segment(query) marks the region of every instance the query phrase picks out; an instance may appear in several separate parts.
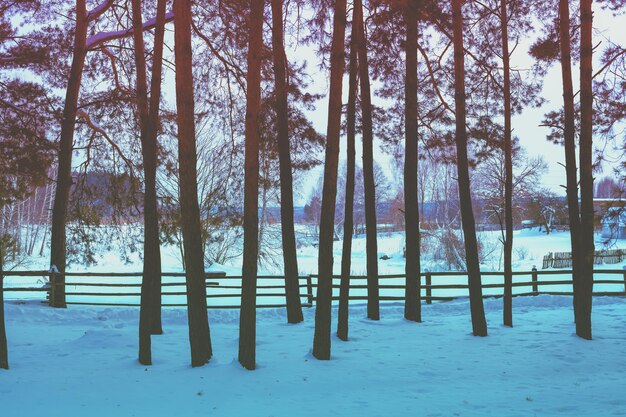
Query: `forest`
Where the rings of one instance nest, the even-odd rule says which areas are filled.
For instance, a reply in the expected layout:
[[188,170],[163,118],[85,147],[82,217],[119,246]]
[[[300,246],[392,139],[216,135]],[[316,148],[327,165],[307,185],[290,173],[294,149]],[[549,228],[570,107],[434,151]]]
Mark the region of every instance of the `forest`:
[[[481,264],[483,244],[478,233],[488,227],[497,230],[503,277],[502,324],[513,327],[514,232],[525,224],[569,232],[575,335],[591,341],[597,230],[605,220],[598,204],[611,204],[610,214],[621,219],[626,193],[626,44],[615,23],[626,13],[626,2],[618,0],[155,0],[0,0],[0,275],[34,256],[45,257],[53,277],[49,305],[67,308],[65,273],[71,265],[93,266],[104,244],[118,253],[121,262],[138,252],[142,268],[138,331],[138,362],[151,366],[153,346],[162,332],[163,248],[177,248],[184,272],[191,366],[202,367],[214,357],[204,278],[208,267],[236,261],[242,272],[237,361],[247,370],[256,369],[258,267],[272,265],[283,279],[287,323],[303,322],[298,250],[304,243],[315,247],[317,284],[311,356],[319,360],[331,360],[331,339],[349,340],[351,254],[363,249],[366,281],[365,317],[375,322],[381,318],[380,227],[403,235],[403,318],[409,322],[422,323],[424,253],[436,243],[450,265],[466,274],[472,335],[487,336]],[[0,367],[9,368],[3,297],[0,322]],[[342,241],[338,296],[334,294],[334,242]],[[528,134],[526,112],[539,112],[539,139]],[[556,151],[563,162],[551,174],[555,186],[546,185],[544,177]],[[353,237],[364,235],[365,247],[353,247]],[[303,243],[297,235],[307,229],[310,241]],[[337,328],[331,325],[336,308]]]

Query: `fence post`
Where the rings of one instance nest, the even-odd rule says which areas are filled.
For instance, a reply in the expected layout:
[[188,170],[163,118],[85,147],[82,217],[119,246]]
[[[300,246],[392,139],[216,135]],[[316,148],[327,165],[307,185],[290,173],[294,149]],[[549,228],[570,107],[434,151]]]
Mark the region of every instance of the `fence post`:
[[533,265],[532,272],[532,290],[534,294],[534,295],[538,295],[538,273],[537,269],[535,265]]
[[57,265],[52,265],[49,270],[50,277],[49,280],[49,289],[48,294],[49,302],[49,306],[55,307],[56,306],[55,297],[57,278],[58,270],[56,266]]
[[623,274],[624,284],[624,290],[626,293],[626,264],[624,267],[623,265],[623,270],[624,270]]
[[432,287],[431,289],[432,281],[432,275],[431,275],[429,270],[425,269],[426,290],[427,305],[428,304],[432,304]]
[[306,276],[307,282],[307,297],[308,303],[312,308],[313,302],[313,290],[312,281],[312,277],[310,274]]

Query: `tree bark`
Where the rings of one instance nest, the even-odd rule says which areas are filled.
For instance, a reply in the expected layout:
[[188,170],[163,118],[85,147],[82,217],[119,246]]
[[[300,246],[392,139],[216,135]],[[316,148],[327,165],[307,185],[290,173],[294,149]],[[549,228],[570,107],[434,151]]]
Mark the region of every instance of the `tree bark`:
[[207,311],[204,259],[202,248],[201,228],[197,188],[197,157],[195,137],[191,31],[191,0],[177,0],[174,2],[176,90],[179,171],[180,181],[180,199],[186,280],[191,361],[193,367],[201,366],[207,363],[212,355],[212,351]]
[[238,358],[243,367],[249,370],[254,370],[256,366],[255,358],[256,354],[256,301],[258,238],[258,196],[259,174],[259,115],[261,99],[261,63],[263,51],[263,23],[264,1],[260,0],[252,0],[248,23],[249,39],[247,60],[248,64],[246,102],[245,147],[244,215],[244,240],[242,278],[242,290],[240,324],[239,353]]
[[72,152],[78,102],[86,52],[86,38],[88,22],[85,0],[76,0],[76,26],[73,47],[73,56],[70,75],[68,79],[59,144],[57,179],[55,197],[52,215],[51,240],[51,251],[50,266],[55,266],[59,272],[56,276],[56,282],[51,283],[54,287],[54,299],[50,301],[52,306],[66,308],[65,292],[66,244],[66,226],[69,196],[72,183]]
[[572,257],[573,283],[574,295],[573,299],[575,320],[578,321],[578,300],[580,296],[579,284],[581,280],[581,234],[580,215],[578,197],[578,187],[576,153],[575,132],[575,117],[571,61],[569,6],[568,0],[559,0],[559,25],[562,79],[563,87],[564,115],[564,129],[563,133],[565,154],[566,185]]
[[463,39],[463,25],[461,7],[462,0],[452,0],[452,14],[454,58],[455,102],[456,132],[457,168],[460,206],[465,248],[473,334],[477,336],[487,336],[487,330],[482,295],[481,279],[474,217],[471,198],[467,143],[466,117],[465,76]]
[[418,136],[417,113],[418,109],[417,90],[417,49],[418,35],[417,31],[418,17],[418,0],[408,0],[404,15],[406,30],[405,54],[406,58],[405,93],[405,157],[404,170],[405,232],[406,247],[405,264],[405,276],[406,274],[404,318],[411,321],[421,322],[420,234],[419,225],[418,178]]
[[339,298],[337,335],[340,340],[347,341],[349,329],[349,301],[351,266],[352,238],[354,223],[355,162],[356,111],[356,97],[358,89],[358,61],[356,44],[358,35],[354,8],[353,15],[349,59],[349,78],[347,112],[347,149],[344,220],[343,233],[340,290]]
[[[153,179],[153,161],[145,157],[151,153],[152,144],[147,141],[147,134],[149,113],[146,68],[142,21],[141,0],[132,0],[132,17],[135,67],[136,71],[136,99],[140,130],[140,135],[144,164],[145,183],[144,204],[144,261],[140,303],[139,336],[139,350],[138,361],[144,365],[151,365],[151,342],[150,331],[151,327],[150,306],[151,299],[150,294],[151,288],[149,272],[151,268],[149,264],[151,256],[155,250],[153,246],[152,224],[148,222],[156,208],[151,197],[154,190],[154,184],[149,180]],[[157,243],[156,251],[160,250]]]
[[313,346],[313,356],[321,360],[330,360],[331,340],[331,314],[332,292],[333,256],[333,245],[338,164],[342,106],[342,92],[345,52],[344,48],[346,20],[346,0],[334,0],[333,33],[331,48],[329,98],[328,114],[327,137],[325,157],[320,226],[318,266],[318,286],[315,317],[315,328]]
[[508,31],[507,0],[501,0],[500,11],[502,43],[503,75],[504,79],[503,84],[504,112],[504,147],[505,169],[505,228],[504,251],[504,281],[503,314],[503,322],[505,326],[513,327],[512,312],[512,256],[513,232],[512,193],[513,189],[512,146],[511,105],[510,76],[510,57],[508,43]]
[[576,333],[579,337],[590,340],[592,339],[591,315],[592,307],[593,275],[594,254],[595,250],[594,239],[593,174],[592,168],[593,148],[593,126],[592,115],[593,111],[592,68],[592,56],[593,52],[592,37],[592,0],[581,0],[580,7],[581,28],[580,49],[581,53],[580,70],[580,95],[581,115],[580,148],[579,156],[580,162],[580,183],[581,205],[580,209],[581,237],[581,245],[580,272],[578,279],[577,289],[579,293],[577,296]]
[[367,278],[367,318],[374,320],[380,320],[379,297],[378,257],[377,244],[377,226],[374,172],[372,111],[371,94],[367,53],[367,41],[364,27],[362,1],[354,0],[354,6],[358,29],[358,41],[357,45],[359,65],[359,71],[363,136],[363,172],[366,227],[366,256]]
[[133,18],[133,39],[135,47],[134,51],[136,71],[136,90],[145,181],[144,204],[144,255],[140,310],[139,339],[139,362],[145,365],[151,364],[150,341],[150,334],[162,334],[160,309],[161,305],[160,296],[161,264],[156,185],[157,151],[158,113],[160,99],[163,41],[165,22],[165,11],[166,1],[160,0],[157,5],[157,20],[154,50],[154,59],[152,75],[152,86],[150,103],[148,99],[146,65],[143,34],[143,23],[140,0],[133,0],[132,4]]
[[[150,229],[150,235],[146,237],[146,242],[150,241],[150,248],[146,248],[145,251],[152,250],[149,264],[144,263],[144,275],[149,276],[151,302],[149,304],[151,309],[150,320],[151,334],[162,334],[161,306],[162,302],[161,285],[161,279],[162,267],[161,262],[156,181],[159,123],[159,112],[160,108],[164,42],[167,0],[158,0],[157,7],[153,57],[147,136],[147,143],[151,145],[148,152],[144,155],[144,161],[150,161],[149,167],[144,167],[146,179],[146,195],[150,189],[150,196],[145,198],[150,201],[150,208],[144,207],[145,215],[149,217],[146,221]],[[144,256],[144,260],[148,258]]]
[[288,123],[288,109],[287,76],[286,72],[287,60],[284,48],[283,23],[283,13],[282,0],[272,0],[271,6],[272,10],[272,42],[275,82],[277,126],[277,137],[279,148],[280,180],[281,190],[281,223],[287,311],[287,318],[289,323],[298,323],[303,321],[303,316],[299,288],[298,268],[294,222],[293,193],[293,185]]

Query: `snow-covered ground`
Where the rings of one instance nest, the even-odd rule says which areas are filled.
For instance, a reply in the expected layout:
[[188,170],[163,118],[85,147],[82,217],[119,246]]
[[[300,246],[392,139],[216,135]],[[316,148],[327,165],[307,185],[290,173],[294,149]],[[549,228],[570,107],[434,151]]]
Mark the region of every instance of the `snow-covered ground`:
[[318,361],[311,356],[314,309],[305,309],[305,323],[287,326],[283,310],[267,309],[258,311],[257,371],[245,371],[237,364],[238,310],[213,310],[209,312],[215,356],[207,367],[190,369],[185,309],[164,309],[164,335],[153,337],[153,366],[147,368],[136,363],[138,309],[72,306],[64,311],[32,303],[8,302],[6,307],[10,370],[0,372],[0,415],[9,417],[212,416],[277,416],[476,416],[557,416],[588,417],[626,415],[626,360],[626,299],[603,297],[594,299],[594,341],[584,341],[574,336],[571,297],[539,296],[514,299],[514,329],[501,326],[501,300],[485,300],[490,336],[481,339],[470,335],[469,306],[465,300],[425,305],[421,325],[403,321],[401,305],[383,305],[381,322],[366,321],[364,306],[354,306],[351,310],[350,342],[342,342],[333,337],[332,361]]

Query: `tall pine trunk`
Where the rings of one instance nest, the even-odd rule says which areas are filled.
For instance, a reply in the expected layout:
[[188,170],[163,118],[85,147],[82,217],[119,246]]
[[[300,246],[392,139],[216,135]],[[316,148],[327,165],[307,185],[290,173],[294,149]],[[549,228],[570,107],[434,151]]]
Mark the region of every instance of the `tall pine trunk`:
[[162,334],[161,307],[161,279],[162,267],[161,262],[156,181],[159,122],[159,111],[160,107],[164,41],[167,0],[158,0],[157,7],[152,69],[147,136],[147,148],[143,155],[144,163],[150,166],[144,166],[144,172],[146,184],[146,192],[144,212],[146,226],[149,230],[146,234],[145,239],[146,245],[149,241],[149,247],[144,248],[144,277],[148,277],[148,282],[150,286],[150,333],[155,334]]
[[356,20],[358,29],[358,39],[357,48],[358,52],[361,107],[363,135],[363,167],[364,197],[366,228],[366,256],[367,278],[367,318],[374,320],[379,320],[380,316],[377,238],[376,195],[374,176],[373,141],[372,110],[371,93],[367,52],[367,41],[364,27],[362,1],[355,0],[354,4]]
[[456,134],[455,138],[457,154],[457,167],[460,207],[466,255],[471,315],[474,336],[487,336],[487,330],[482,295],[482,290],[475,222],[471,198],[467,145],[468,137],[466,127],[466,111],[464,54],[463,37],[463,24],[461,8],[462,0],[452,0],[452,15],[454,54],[455,106],[456,126]]
[[512,146],[511,105],[510,76],[510,57],[508,43],[508,31],[507,0],[501,0],[500,11],[502,43],[503,74],[504,80],[503,87],[504,109],[504,148],[505,170],[505,228],[504,251],[504,273],[503,322],[505,326],[513,326],[512,313],[512,255],[513,233],[512,194],[513,189]]
[[[140,130],[140,135],[144,164],[144,169],[146,184],[144,196],[144,271],[142,279],[140,306],[139,335],[139,352],[138,359],[141,364],[148,365],[152,363],[151,355],[150,322],[150,295],[151,289],[149,277],[145,270],[150,268],[147,257],[151,255],[155,248],[151,246],[150,234],[152,230],[148,221],[150,217],[148,212],[157,209],[152,204],[152,200],[148,198],[152,191],[149,187],[149,176],[152,171],[151,161],[146,159],[146,154],[150,152],[151,144],[147,142],[147,134],[149,114],[145,55],[142,22],[141,0],[132,0],[132,14],[134,53],[136,76],[136,100]],[[156,251],[160,250],[157,245]]]
[[261,62],[263,51],[263,22],[264,0],[253,0],[248,18],[248,30],[249,40],[247,62],[246,117],[245,132],[245,167],[244,196],[244,240],[242,278],[242,288],[239,343],[239,352],[238,359],[244,368],[251,370],[256,368],[256,300],[257,278],[258,232],[258,196],[259,174],[259,115],[261,100]]
[[197,157],[194,118],[194,103],[191,38],[191,0],[176,0],[174,4],[176,89],[176,99],[178,134],[178,148],[180,199],[186,279],[190,346],[191,350],[191,364],[195,367],[205,365],[212,356],[212,351],[207,311],[204,259],[202,248],[201,228],[197,188]]
[[315,328],[313,344],[313,356],[322,360],[330,360],[331,342],[331,315],[332,293],[333,255],[333,245],[339,149],[342,106],[342,92],[345,52],[344,48],[346,20],[346,0],[334,0],[333,33],[331,48],[328,117],[321,214],[320,219],[319,253],[318,260],[318,283],[315,318]]
[[576,333],[579,337],[590,340],[592,336],[591,316],[592,306],[593,276],[594,254],[595,249],[594,240],[593,176],[592,167],[593,143],[593,126],[592,115],[593,111],[592,70],[592,55],[593,51],[592,38],[592,0],[581,0],[580,7],[581,30],[580,47],[581,54],[580,69],[580,101],[581,113],[580,150],[579,154],[580,164],[580,183],[581,205],[580,209],[581,237],[581,252],[579,281],[577,285],[576,328]]
[[421,322],[420,241],[418,194],[418,137],[417,114],[418,109],[417,90],[417,40],[418,9],[417,0],[408,0],[404,15],[406,31],[405,55],[406,59],[405,92],[405,161],[404,165],[405,239],[406,243],[405,270],[406,279],[405,288],[405,300],[404,315],[405,319],[417,322]]
[[578,187],[576,153],[575,132],[575,117],[571,59],[569,4],[567,0],[559,0],[559,23],[561,66],[563,89],[564,113],[564,128],[563,133],[565,154],[566,186],[570,231],[572,259],[574,298],[573,302],[575,318],[578,322],[578,302],[580,295],[579,285],[582,276],[581,265],[582,258],[581,247],[581,236],[580,215],[578,197]]
[[50,265],[56,267],[59,273],[56,277],[56,282],[51,283],[54,287],[51,305],[55,307],[66,307],[65,287],[66,249],[66,224],[70,191],[72,184],[72,160],[73,142],[76,120],[78,101],[86,53],[86,40],[88,21],[85,0],[76,0],[76,24],[73,47],[73,56],[65,99],[59,144],[57,178],[56,189],[52,216],[51,239],[51,250]]
[[358,35],[356,21],[353,8],[353,15],[349,59],[349,77],[347,111],[347,150],[344,218],[343,233],[340,290],[339,298],[337,336],[340,340],[347,341],[349,329],[349,301],[351,266],[352,244],[352,238],[354,223],[355,164],[356,108],[356,97],[358,89],[358,61],[356,44]]
[[[154,48],[154,61],[152,79],[152,92],[150,103],[148,96],[141,4],[140,0],[132,0],[132,11],[134,51],[136,71],[136,97],[139,120],[145,182],[144,203],[144,255],[140,310],[139,333],[139,362],[146,365],[151,364],[150,339],[150,334],[162,334],[160,312],[160,295],[161,265],[156,186],[158,114],[162,61],[163,40],[165,21],[165,0],[159,0],[157,11],[157,24]],[[151,107],[156,105],[156,111]]]
[[288,122],[288,109],[287,76],[286,72],[287,60],[284,48],[283,23],[283,13],[282,0],[272,0],[271,4],[272,14],[272,42],[275,85],[277,125],[277,137],[279,152],[281,199],[281,225],[287,311],[287,318],[289,323],[298,323],[303,321],[303,316],[299,289],[298,268],[294,222],[293,191],[293,184]]

